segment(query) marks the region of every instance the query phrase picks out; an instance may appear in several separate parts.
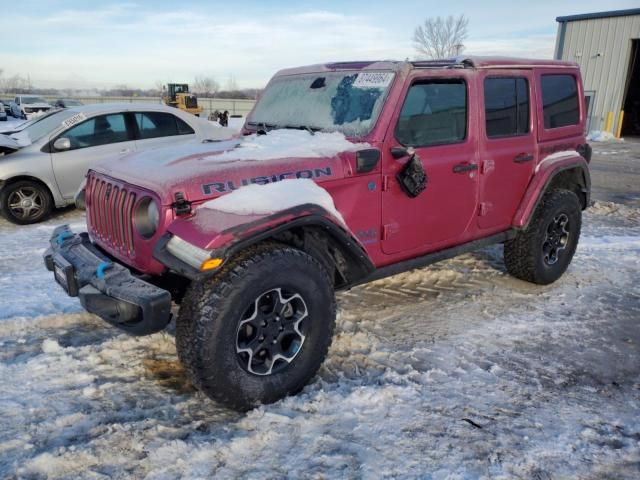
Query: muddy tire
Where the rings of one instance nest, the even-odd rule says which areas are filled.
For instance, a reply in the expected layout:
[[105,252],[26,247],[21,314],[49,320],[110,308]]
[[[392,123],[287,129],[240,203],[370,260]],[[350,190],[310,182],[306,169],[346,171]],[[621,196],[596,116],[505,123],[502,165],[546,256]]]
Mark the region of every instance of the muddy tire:
[[6,185],[0,193],[0,209],[4,217],[11,222],[20,225],[24,225],[37,223],[46,220],[49,216],[53,208],[53,200],[49,191],[45,186],[39,183],[27,180],[23,180]]
[[299,250],[281,245],[269,244],[252,248],[230,262],[212,279],[193,283],[189,288],[182,303],[176,327],[176,342],[179,358],[186,368],[195,386],[211,398],[233,409],[246,410],[258,405],[271,403],[301,390],[315,374],[326,356],[334,330],[336,310],[333,284],[325,268],[313,257]]
[[536,209],[530,222],[526,229],[518,233],[514,239],[506,242],[504,246],[504,259],[508,272],[515,277],[530,282],[543,285],[549,284],[561,277],[568,267],[576,250],[581,230],[581,205],[575,193],[567,190],[556,190],[546,194]]

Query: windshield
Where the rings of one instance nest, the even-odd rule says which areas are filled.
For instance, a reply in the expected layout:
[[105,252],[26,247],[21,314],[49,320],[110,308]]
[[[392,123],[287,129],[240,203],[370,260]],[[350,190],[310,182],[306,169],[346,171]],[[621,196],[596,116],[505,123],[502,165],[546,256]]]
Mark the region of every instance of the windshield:
[[22,97],[22,103],[27,104],[43,103],[47,103],[47,101],[41,97]]
[[78,114],[67,110],[61,110],[45,117],[41,117],[36,121],[22,130],[19,133],[28,135],[29,140],[33,143],[39,140],[44,136],[48,134],[61,125],[63,121],[76,114]]
[[286,76],[274,79],[264,92],[248,120],[248,125],[256,127],[275,128],[302,128],[341,132],[349,136],[362,136],[368,133],[374,125],[382,108],[386,94],[395,74],[391,72],[333,72]]

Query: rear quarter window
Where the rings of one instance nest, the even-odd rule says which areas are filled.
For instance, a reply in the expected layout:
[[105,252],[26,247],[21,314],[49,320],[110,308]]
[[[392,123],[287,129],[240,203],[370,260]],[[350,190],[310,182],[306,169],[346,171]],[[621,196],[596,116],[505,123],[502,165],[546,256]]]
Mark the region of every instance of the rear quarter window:
[[183,121],[172,114],[161,112],[140,112],[135,114],[135,117],[139,133],[140,140],[155,138],[191,134],[195,133],[192,128]]
[[579,124],[580,118],[578,92],[576,79],[573,75],[563,74],[545,74],[541,76],[541,84],[543,107],[544,125],[545,129],[550,129]]

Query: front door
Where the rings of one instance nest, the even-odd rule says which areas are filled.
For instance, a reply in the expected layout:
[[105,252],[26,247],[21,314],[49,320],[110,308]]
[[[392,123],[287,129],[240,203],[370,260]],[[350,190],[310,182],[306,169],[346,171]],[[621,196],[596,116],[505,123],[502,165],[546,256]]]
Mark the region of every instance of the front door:
[[[133,132],[128,128],[124,113],[117,113],[113,114],[102,115],[88,119],[83,122],[56,136],[56,138],[68,138],[71,146],[67,151],[56,151],[52,148],[51,158],[53,170],[61,195],[65,198],[73,198],[88,170],[98,162],[119,157],[128,153],[135,151],[135,142],[133,138]],[[51,144],[56,140],[52,139]]]
[[[384,163],[384,184],[382,222],[383,226],[382,247],[384,253],[391,254],[403,251],[408,256],[441,249],[465,239],[472,234],[468,231],[477,211],[478,177],[477,141],[475,125],[476,107],[471,99],[476,98],[474,76],[468,72],[439,72],[430,74],[418,71],[411,80],[405,94],[403,104],[398,106],[395,124],[387,135]],[[427,177],[426,187],[417,197],[412,198],[403,191],[396,177],[409,158],[394,158],[391,153],[392,147],[413,147]]]

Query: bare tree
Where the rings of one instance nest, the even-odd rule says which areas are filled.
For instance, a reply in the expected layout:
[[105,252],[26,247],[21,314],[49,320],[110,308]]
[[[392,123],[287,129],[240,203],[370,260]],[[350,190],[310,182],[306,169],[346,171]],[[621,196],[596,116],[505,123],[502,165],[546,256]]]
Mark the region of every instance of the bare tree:
[[230,74],[227,81],[226,90],[229,91],[238,91],[239,89],[237,81],[234,74]]
[[164,89],[165,87],[166,89],[166,83],[161,80],[156,80],[154,83],[154,88],[161,96]]
[[196,76],[193,83],[192,91],[201,95],[205,97],[214,96],[216,92],[220,89],[220,85],[214,78],[205,76]]
[[421,56],[425,56],[431,59],[439,59],[459,55],[464,49],[464,41],[468,35],[468,20],[463,14],[456,18],[451,15],[446,18],[440,17],[430,17],[424,20],[424,24],[416,27],[413,37],[414,46]]

